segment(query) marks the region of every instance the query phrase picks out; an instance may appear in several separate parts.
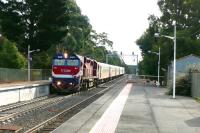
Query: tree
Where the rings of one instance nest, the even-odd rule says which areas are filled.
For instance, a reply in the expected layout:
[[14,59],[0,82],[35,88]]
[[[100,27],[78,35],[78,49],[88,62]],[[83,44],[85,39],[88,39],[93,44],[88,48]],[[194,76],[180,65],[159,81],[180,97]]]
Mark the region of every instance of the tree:
[[15,43],[10,42],[10,41],[5,38],[3,38],[0,44],[0,67],[3,68],[25,68],[26,64],[26,60],[22,54],[21,55],[17,48]]
[[184,30],[188,32],[190,32],[190,37],[191,37],[196,40],[200,33],[200,23],[199,19],[200,9],[200,1],[198,0],[160,0],[158,3],[158,4],[163,15],[160,17],[160,21],[162,24],[162,28],[166,34],[171,32],[173,29],[172,21],[173,22],[175,19],[177,23],[177,30]]
[[[149,18],[149,27],[144,33],[137,41],[137,43],[141,50],[142,50],[143,60],[140,64],[140,73],[144,74],[148,74],[157,75],[157,60],[158,62],[157,56],[148,53],[148,50],[158,52],[159,46],[161,49],[161,68],[167,69],[168,64],[170,64],[173,59],[173,41],[169,39],[165,38],[161,38],[155,39],[154,37],[154,33],[159,32],[164,35],[173,36],[174,29],[172,23],[175,19],[177,23],[177,58],[179,58],[191,54],[200,55],[200,41],[198,38],[200,34],[200,27],[199,16],[200,11],[199,7],[200,5],[200,1],[196,0],[159,0],[158,5],[162,13],[162,17],[156,17],[152,14]],[[165,74],[161,70],[161,75]]]
[[[37,1],[31,0],[0,0],[0,26],[2,27],[2,31],[3,35],[7,37],[10,41],[16,42],[16,45],[22,54],[26,54],[27,46],[30,45],[32,49],[39,49],[42,51],[32,56],[33,60],[32,64],[34,68],[51,68],[51,60],[56,51],[56,47],[58,47],[65,52],[66,50],[70,53],[76,53],[93,58],[97,59],[98,61],[105,62],[105,56],[107,53],[106,47],[112,47],[113,42],[108,39],[107,33],[96,33],[92,28],[90,24],[87,16],[81,14],[81,11],[74,0],[41,0]],[[115,64],[120,61],[117,59],[119,61],[113,61],[114,65]]]
[[1,0],[0,3],[0,19],[1,17],[0,25],[2,26],[2,30],[3,34],[11,40],[17,43],[17,45],[20,50],[20,51],[25,52],[27,48],[27,45],[32,45],[30,46],[34,49],[38,48],[42,50],[46,50],[53,44],[59,43],[66,33],[66,27],[68,22],[67,11],[66,0],[39,0],[41,1],[25,0],[21,1],[15,0],[9,0],[5,1]]
[[[48,51],[53,48],[56,52],[56,45],[63,45],[63,48],[67,49],[72,52],[76,52],[82,47],[86,44],[87,37],[90,33],[91,27],[87,17],[82,15],[80,9],[76,4],[74,0],[42,0],[38,1],[26,0],[21,1],[15,0],[7,0],[7,2],[0,0],[0,17],[2,21],[0,21],[0,25],[2,26],[2,31],[4,36],[7,36],[10,40],[14,41],[21,52],[24,53],[27,51],[27,45],[31,45],[31,49],[40,49],[41,53],[33,56],[34,61],[33,66],[37,68],[50,68],[50,64],[49,60],[53,56],[51,52],[46,52],[49,54],[44,54],[44,52]],[[45,61],[48,65],[44,64]]]

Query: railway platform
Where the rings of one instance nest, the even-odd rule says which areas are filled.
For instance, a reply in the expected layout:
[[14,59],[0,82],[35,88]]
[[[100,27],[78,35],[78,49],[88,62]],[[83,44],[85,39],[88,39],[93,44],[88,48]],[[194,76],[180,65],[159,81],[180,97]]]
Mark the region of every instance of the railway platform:
[[28,82],[24,81],[14,82],[9,83],[5,83],[1,82],[0,85],[0,89],[2,89],[7,88],[5,89],[14,88],[18,88],[24,86],[22,87],[27,86],[31,86],[43,84],[50,84],[50,81],[46,80],[40,80],[38,81],[26,81]]
[[49,95],[49,86],[51,82],[47,80],[43,80],[39,81],[35,81],[25,82],[5,83],[1,83],[0,86],[0,106],[6,105],[8,104],[12,104],[18,102],[30,100],[38,97],[45,96]]
[[166,89],[164,88],[158,88],[142,84],[138,84],[129,82],[123,88],[119,88],[110,90],[104,95],[84,109],[53,131],[53,133],[105,133],[169,133],[200,133],[200,103],[197,103],[194,99],[186,97],[177,96],[177,99],[172,99],[171,96],[165,95]]

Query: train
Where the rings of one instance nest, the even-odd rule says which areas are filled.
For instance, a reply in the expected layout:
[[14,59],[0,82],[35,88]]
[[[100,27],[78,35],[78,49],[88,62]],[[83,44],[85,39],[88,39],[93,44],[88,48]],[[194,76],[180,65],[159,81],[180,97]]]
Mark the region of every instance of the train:
[[59,52],[53,57],[52,64],[52,85],[56,92],[76,92],[81,90],[81,88],[88,88],[92,86],[97,86],[97,85],[102,83],[113,79],[123,75],[125,74],[125,70],[124,67],[116,66],[99,62],[94,59],[93,59],[83,56],[76,54],[69,54],[65,52]]

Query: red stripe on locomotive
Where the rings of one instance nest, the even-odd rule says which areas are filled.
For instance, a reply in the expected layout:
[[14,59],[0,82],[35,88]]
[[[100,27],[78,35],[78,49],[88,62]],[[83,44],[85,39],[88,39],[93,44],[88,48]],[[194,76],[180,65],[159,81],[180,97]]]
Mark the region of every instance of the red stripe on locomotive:
[[61,74],[66,75],[64,74],[71,75],[75,75],[80,71],[80,67],[70,66],[53,66],[53,70],[54,74],[59,74],[59,75]]

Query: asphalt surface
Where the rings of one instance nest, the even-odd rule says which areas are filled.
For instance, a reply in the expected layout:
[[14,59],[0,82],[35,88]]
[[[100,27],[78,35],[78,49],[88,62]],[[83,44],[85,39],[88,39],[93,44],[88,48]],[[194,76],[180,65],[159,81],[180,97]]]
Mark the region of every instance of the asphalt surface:
[[[178,96],[173,100],[171,96],[165,95],[166,89],[164,88],[150,87],[144,85],[140,85],[133,83],[133,87],[131,89],[122,112],[120,115],[120,118],[114,132],[119,133],[200,133],[200,103],[197,102],[192,98]],[[110,106],[123,89],[123,87],[116,87],[108,92],[96,101],[84,109],[76,115],[67,121],[55,130],[54,129],[53,133],[76,133],[74,132],[83,133],[89,133],[94,126],[99,121],[106,111]],[[105,124],[112,126],[113,124],[105,120]],[[109,132],[106,128],[103,132]]]

